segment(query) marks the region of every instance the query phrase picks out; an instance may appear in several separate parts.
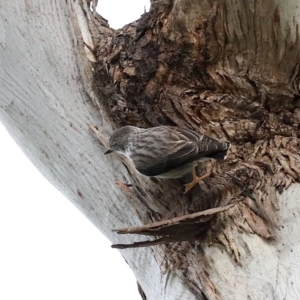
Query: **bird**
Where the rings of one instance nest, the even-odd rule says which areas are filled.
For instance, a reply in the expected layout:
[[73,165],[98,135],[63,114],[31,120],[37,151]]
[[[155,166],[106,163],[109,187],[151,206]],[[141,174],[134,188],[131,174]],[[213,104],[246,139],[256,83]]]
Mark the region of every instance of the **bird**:
[[109,141],[110,149],[104,153],[106,155],[115,151],[129,158],[133,163],[137,171],[145,176],[152,177],[169,179],[174,178],[180,178],[192,171],[193,181],[185,185],[185,194],[190,190],[199,182],[210,175],[209,173],[201,177],[197,177],[195,169],[199,162],[209,159],[224,160],[230,147],[229,141],[222,142],[206,135],[201,134],[193,130],[172,126],[160,126],[148,128],[140,128],[128,125],[118,129],[110,136]]

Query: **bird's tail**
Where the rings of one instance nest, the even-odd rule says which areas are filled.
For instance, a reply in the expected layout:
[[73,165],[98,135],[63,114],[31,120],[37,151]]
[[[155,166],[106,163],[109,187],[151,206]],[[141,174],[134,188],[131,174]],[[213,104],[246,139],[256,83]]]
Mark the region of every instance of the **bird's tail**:
[[231,144],[227,141],[225,142],[220,142],[220,146],[219,149],[221,149],[217,152],[216,152],[209,156],[211,158],[218,160],[224,160],[226,157]]

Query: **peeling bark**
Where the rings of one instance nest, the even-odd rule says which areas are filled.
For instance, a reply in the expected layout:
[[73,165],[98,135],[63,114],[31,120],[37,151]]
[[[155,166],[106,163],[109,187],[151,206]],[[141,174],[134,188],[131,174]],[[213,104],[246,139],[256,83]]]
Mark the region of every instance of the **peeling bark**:
[[[273,299],[288,294],[294,300],[300,294],[298,274],[287,280],[298,284],[285,293],[284,279],[293,267],[289,264],[294,256],[282,245],[290,231],[296,243],[288,243],[298,250],[296,229],[300,195],[298,182],[300,178],[299,139],[300,109],[299,86],[299,24],[300,10],[295,0],[286,4],[279,0],[257,1],[226,1],[165,0],[152,2],[151,10],[136,21],[119,30],[112,30],[102,17],[90,11],[90,1],[55,3],[56,7],[40,6],[49,13],[43,15],[41,8],[22,3],[18,22],[30,18],[27,36],[11,18],[10,25],[16,37],[25,36],[19,43],[27,58],[13,70],[9,63],[18,56],[6,50],[2,56],[6,82],[3,89],[5,97],[1,98],[1,119],[29,156],[47,177],[61,190],[114,242],[124,242],[131,246],[142,246],[165,243],[150,249],[126,250],[122,253],[136,274],[143,296],[152,299]],[[165,124],[191,128],[216,138],[230,140],[232,147],[225,163],[212,162],[198,166],[198,174],[212,172],[213,176],[204,180],[188,194],[184,196],[182,183],[186,180],[156,180],[140,175],[123,156],[104,158],[101,154],[107,146],[108,137],[112,130],[126,124],[145,127]],[[49,32],[45,43],[36,23],[49,24],[48,16],[53,17],[52,11],[57,11],[63,24],[54,23],[53,32],[63,32],[59,39]],[[39,38],[42,56],[49,59],[36,64],[30,55],[31,36]],[[142,243],[131,236],[115,236],[110,229],[125,228],[122,232],[141,233],[159,238]],[[14,78],[18,78],[22,63],[28,69],[32,68],[35,72],[22,77],[16,90]],[[67,70],[61,66],[58,73],[52,62],[69,62]],[[13,44],[6,37],[0,41],[3,48],[12,49]],[[64,94],[56,76],[64,83],[63,87],[70,85],[69,92]],[[66,56],[61,56],[51,49],[52,44]],[[36,106],[41,108],[42,116],[35,110]],[[23,92],[23,86],[33,88]],[[36,9],[41,19],[35,18]]]
[[[173,221],[179,216],[185,216],[203,209],[212,209],[233,203],[237,198],[243,198],[234,207],[217,215],[207,229],[206,238],[223,245],[237,263],[242,264],[238,230],[258,235],[265,239],[275,238],[279,224],[277,213],[279,206],[276,191],[280,193],[294,182],[299,182],[300,161],[299,156],[299,69],[299,37],[298,24],[291,24],[285,17],[292,12],[286,10],[276,1],[247,3],[240,1],[216,1],[212,4],[206,2],[190,1],[152,2],[151,11],[133,23],[114,33],[110,39],[97,41],[95,48],[98,64],[105,67],[107,75],[118,90],[121,101],[111,101],[111,96],[104,99],[109,103],[108,112],[116,125],[155,126],[165,124],[188,127],[218,138],[225,138],[233,144],[226,163],[221,165],[211,164],[209,169],[216,175],[199,184],[199,189],[192,192],[192,202],[181,201],[182,207],[170,207],[170,212],[160,211],[155,223],[144,227],[121,229],[117,233],[136,233],[162,237],[154,240],[126,245],[115,245],[115,247],[138,247],[191,239],[198,240],[201,229],[195,233],[198,224],[196,220],[191,224],[179,224]],[[166,252],[171,257],[178,254],[176,247],[169,246]],[[214,288],[209,288],[204,294],[217,297]],[[137,182],[132,178],[133,186],[143,186],[143,182]],[[199,166],[198,173],[204,173],[206,166]],[[195,274],[184,279],[190,284]],[[198,283],[191,289],[202,291]],[[145,196],[152,193],[145,185]],[[203,198],[207,199],[208,207],[203,207]],[[161,223],[161,218],[171,220]]]

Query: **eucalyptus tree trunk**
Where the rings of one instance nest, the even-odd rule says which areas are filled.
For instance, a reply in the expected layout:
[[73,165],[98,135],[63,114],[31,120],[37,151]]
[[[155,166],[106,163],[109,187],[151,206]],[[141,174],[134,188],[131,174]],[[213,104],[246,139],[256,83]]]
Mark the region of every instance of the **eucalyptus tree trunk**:
[[[297,1],[264,0],[258,1],[243,1],[153,0],[150,12],[120,30],[112,30],[103,18],[90,10],[90,1],[2,1],[0,13],[0,51],[1,74],[0,115],[1,121],[23,150],[45,177],[76,205],[118,248],[149,246],[122,250],[122,254],[136,275],[143,298],[151,299],[300,299],[300,289],[300,236],[299,232],[300,194],[299,126],[300,122],[299,73],[300,38],[299,34],[300,8]],[[183,194],[183,180],[169,180],[159,181],[139,175],[127,160],[118,156],[103,156],[109,136],[113,130],[125,124],[146,127],[165,124],[191,128],[216,138],[229,140],[232,145],[226,163],[210,162],[197,168],[199,174],[211,171],[213,176],[204,180],[188,194]],[[120,233],[136,233],[155,237],[142,238],[138,235],[119,235],[111,230],[121,228]]]

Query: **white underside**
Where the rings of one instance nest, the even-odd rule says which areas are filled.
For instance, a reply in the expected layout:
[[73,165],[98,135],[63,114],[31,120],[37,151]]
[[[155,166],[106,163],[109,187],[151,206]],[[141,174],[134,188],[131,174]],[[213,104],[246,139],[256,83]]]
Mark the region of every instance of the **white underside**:
[[154,177],[158,178],[167,179],[176,178],[180,178],[187,174],[191,172],[193,168],[198,164],[196,163],[192,163],[187,165],[186,165],[180,168],[175,169],[157,176]]
[[192,163],[185,165],[179,168],[174,169],[170,171],[154,177],[157,178],[168,179],[175,178],[180,178],[189,173],[192,172],[193,168],[197,166],[199,162],[204,163],[210,160],[210,158],[201,158],[200,160],[192,162]]

